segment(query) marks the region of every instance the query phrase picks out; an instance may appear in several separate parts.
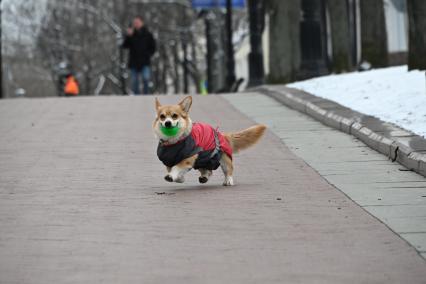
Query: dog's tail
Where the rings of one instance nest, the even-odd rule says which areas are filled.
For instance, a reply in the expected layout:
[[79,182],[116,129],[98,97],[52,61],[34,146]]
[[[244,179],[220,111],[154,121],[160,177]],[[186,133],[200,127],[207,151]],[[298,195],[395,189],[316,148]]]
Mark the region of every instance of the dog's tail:
[[233,152],[238,153],[238,152],[256,144],[263,135],[266,129],[266,125],[261,125],[259,124],[238,132],[234,133],[226,133],[225,136],[229,142],[232,148]]

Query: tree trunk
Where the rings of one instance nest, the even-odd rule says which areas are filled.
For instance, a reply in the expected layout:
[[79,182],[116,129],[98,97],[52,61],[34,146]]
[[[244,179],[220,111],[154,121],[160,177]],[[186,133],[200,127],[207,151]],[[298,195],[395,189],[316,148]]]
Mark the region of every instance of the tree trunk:
[[329,12],[330,18],[331,29],[332,45],[332,64],[331,68],[333,72],[339,73],[351,70],[351,48],[350,44],[351,40],[350,36],[349,19],[349,11],[348,2],[345,0],[327,0],[327,7]]
[[180,83],[179,61],[179,47],[177,43],[177,41],[175,41],[175,42],[172,48],[173,48],[173,59],[174,77],[174,93],[176,94],[180,94],[181,90]]
[[384,67],[388,65],[387,35],[384,10],[384,4],[383,0],[360,0],[361,24],[361,40],[362,60],[371,63],[373,67]]
[[297,71],[299,70],[301,61],[300,46],[300,26],[301,0],[288,0],[284,1],[280,0],[269,0],[267,3],[267,12],[270,18],[270,23],[269,27],[270,31],[270,52],[269,57],[271,63],[270,68],[270,73],[267,80],[271,83],[285,83],[293,81],[296,79]]
[[426,0],[407,0],[407,6],[409,21],[409,51],[408,62],[409,70],[416,69],[422,70],[426,70]]
[[3,75],[2,68],[3,70],[2,55],[2,13],[1,4],[1,0],[0,1],[0,98],[2,98],[4,97],[3,86]]

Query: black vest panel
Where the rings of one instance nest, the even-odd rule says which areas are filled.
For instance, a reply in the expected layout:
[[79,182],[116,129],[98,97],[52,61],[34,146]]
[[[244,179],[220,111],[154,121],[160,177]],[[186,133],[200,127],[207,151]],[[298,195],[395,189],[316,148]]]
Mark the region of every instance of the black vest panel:
[[193,168],[195,169],[199,169],[216,170],[220,165],[221,151],[214,153],[213,154],[214,150],[211,150],[207,151],[203,151],[198,153],[198,157],[195,163]]
[[220,165],[221,151],[216,151],[214,154],[214,150],[209,150],[203,151],[203,148],[197,147],[195,142],[191,135],[190,135],[178,143],[171,145],[164,145],[161,143],[158,144],[157,155],[160,160],[164,165],[168,167],[172,167],[178,164],[182,161],[196,154],[199,155],[194,165],[193,169],[199,169],[216,170]]
[[202,149],[197,147],[191,135],[190,135],[178,143],[171,145],[164,145],[161,143],[158,144],[157,153],[158,158],[168,167],[172,167],[176,165],[182,161],[202,151]]

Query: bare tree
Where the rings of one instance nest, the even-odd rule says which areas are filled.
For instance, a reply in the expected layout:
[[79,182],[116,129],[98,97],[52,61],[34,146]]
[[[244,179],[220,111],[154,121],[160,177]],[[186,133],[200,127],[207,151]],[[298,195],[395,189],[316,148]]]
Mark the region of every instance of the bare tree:
[[351,54],[350,43],[351,41],[350,36],[348,14],[349,9],[347,1],[337,0],[327,0],[327,7],[329,12],[332,38],[332,48],[333,52],[332,61],[332,65],[331,67],[332,71],[338,73],[351,70],[351,62],[350,58]]
[[[47,13],[44,18],[38,40],[38,50],[45,66],[51,69],[52,74],[58,75],[58,69],[61,63],[68,63],[70,71],[74,72],[82,85],[82,90],[84,94],[93,94],[97,81],[101,78],[112,78],[113,83],[118,80],[117,67],[120,63],[117,55],[119,50],[117,37],[121,32],[118,26],[111,17],[114,6],[114,2],[102,3],[98,1],[77,0],[71,1],[61,2],[50,0],[47,7]],[[111,93],[119,93],[119,87],[116,83],[116,87],[105,91]]]
[[368,61],[374,67],[384,67],[388,65],[387,35],[384,10],[384,4],[383,0],[360,0],[361,24],[361,30],[362,60]]
[[[204,20],[192,8],[189,0],[164,1],[104,0],[69,0],[65,1],[47,0],[3,0],[5,20],[8,33],[4,35],[4,68],[8,94],[14,93],[16,89],[24,88],[29,96],[50,96],[58,94],[58,77],[65,72],[74,71],[81,86],[81,91],[88,95],[96,93],[115,94],[122,92],[121,78],[126,78],[124,61],[126,56],[119,48],[119,41],[122,33],[135,15],[142,15],[157,40],[159,48],[152,61],[153,84],[154,92],[161,93],[182,93],[184,77],[188,77],[189,91],[194,92],[199,90],[200,82],[206,79],[207,68],[206,61],[206,46]],[[186,60],[184,60],[184,48],[186,52]],[[216,74],[222,74],[217,69]]]
[[46,1],[42,0],[36,2],[30,1],[8,0],[2,0],[2,15],[3,19],[2,24],[3,31],[2,38],[3,71],[4,97],[10,97],[16,94],[26,94],[32,96],[41,96],[52,92],[53,88],[50,82],[51,78],[49,72],[42,67],[34,49],[34,44],[40,29],[40,20],[43,15]]
[[270,39],[270,62],[273,62],[270,67],[270,72],[268,80],[272,83],[286,83],[295,80],[301,63],[300,44],[300,20],[301,0],[289,0],[285,1],[279,0],[267,0],[267,12],[270,18]]
[[409,48],[408,65],[410,70],[415,69],[426,70],[426,1],[422,0],[407,0],[407,6],[409,18]]

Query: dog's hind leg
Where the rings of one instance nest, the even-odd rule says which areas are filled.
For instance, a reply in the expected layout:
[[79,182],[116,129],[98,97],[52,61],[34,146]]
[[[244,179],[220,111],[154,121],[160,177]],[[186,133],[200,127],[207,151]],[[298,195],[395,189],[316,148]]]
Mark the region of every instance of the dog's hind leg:
[[164,178],[165,180],[169,182],[173,182],[173,179],[171,175],[170,174],[171,170],[172,172],[172,167],[166,167],[167,173],[168,173]]
[[223,153],[220,161],[221,167],[225,176],[223,184],[225,186],[230,186],[234,185],[233,176],[233,165],[232,160],[229,156],[224,153]]
[[199,182],[203,184],[208,182],[209,179],[212,174],[212,171],[211,170],[203,169],[199,169],[201,176],[199,178]]

